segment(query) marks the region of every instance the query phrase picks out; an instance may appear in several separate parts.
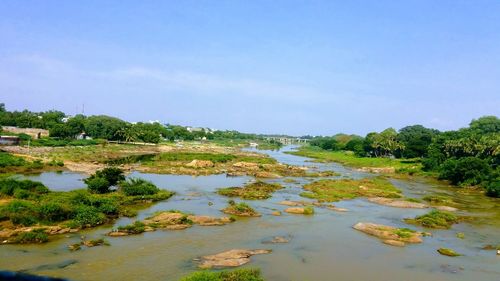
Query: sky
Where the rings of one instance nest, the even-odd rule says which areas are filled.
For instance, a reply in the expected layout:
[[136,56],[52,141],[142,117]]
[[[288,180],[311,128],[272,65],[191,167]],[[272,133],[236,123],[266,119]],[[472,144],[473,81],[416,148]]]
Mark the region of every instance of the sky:
[[364,135],[369,132],[418,124],[442,130],[449,130],[467,126],[472,119],[487,115],[500,116],[500,1],[423,0],[307,1],[214,0],[206,1],[43,1],[3,0],[0,4],[0,102],[5,103],[8,110],[60,110],[67,113],[104,114],[118,117],[131,122],[157,120],[168,123],[261,133],[280,133],[292,135],[332,135],[340,132]]

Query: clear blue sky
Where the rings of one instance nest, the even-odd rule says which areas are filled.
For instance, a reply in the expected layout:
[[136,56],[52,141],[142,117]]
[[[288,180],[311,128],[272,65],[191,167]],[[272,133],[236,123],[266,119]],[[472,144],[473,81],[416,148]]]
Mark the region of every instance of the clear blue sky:
[[500,1],[420,0],[406,1],[270,1],[4,1],[0,2],[0,102],[4,102],[10,110],[27,108],[36,111],[57,109],[74,115],[85,103],[85,113],[114,115],[129,121],[152,120],[222,129],[235,129],[247,132],[301,134],[333,134],[339,132],[364,134],[390,127],[399,128],[411,124],[419,124],[443,130],[464,127],[474,118],[484,115],[500,115]]

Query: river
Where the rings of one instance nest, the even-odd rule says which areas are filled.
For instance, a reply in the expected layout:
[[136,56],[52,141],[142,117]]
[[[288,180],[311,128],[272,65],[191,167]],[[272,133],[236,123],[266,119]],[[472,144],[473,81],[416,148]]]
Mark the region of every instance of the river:
[[[65,236],[42,245],[0,245],[0,269],[23,270],[31,273],[68,278],[74,280],[176,280],[198,269],[192,258],[236,248],[260,249],[267,248],[274,250],[271,254],[254,256],[247,266],[261,268],[265,280],[334,280],[338,281],[357,280],[385,281],[390,280],[500,280],[500,256],[496,256],[494,251],[480,250],[486,244],[500,244],[500,203],[498,199],[491,199],[476,195],[457,195],[456,199],[470,204],[468,211],[481,218],[471,223],[458,224],[449,230],[432,230],[433,237],[424,237],[424,243],[399,248],[383,244],[378,239],[352,229],[353,224],[361,221],[424,230],[404,223],[402,219],[422,214],[428,211],[419,209],[399,209],[374,204],[362,199],[337,202],[336,206],[350,210],[344,213],[318,208],[313,216],[291,215],[271,216],[273,209],[282,210],[286,207],[276,203],[285,200],[308,200],[299,196],[302,184],[309,182],[311,178],[294,178],[297,183],[287,183],[282,179],[269,181],[282,183],[286,188],[278,191],[268,200],[246,201],[264,216],[257,218],[242,219],[228,225],[217,227],[194,226],[188,229],[179,231],[156,231],[133,236],[115,238],[107,237],[112,246],[87,248],[71,253],[66,246],[78,242],[83,234],[89,239],[101,238],[113,228],[148,216],[159,210],[176,209],[201,215],[222,216],[220,210],[226,206],[228,198],[216,195],[215,190],[220,187],[239,186],[251,181],[252,177],[227,177],[223,175],[197,176],[147,174],[133,172],[130,177],[141,177],[151,181],[161,188],[175,191],[176,195],[166,201],[158,203],[140,211],[138,217],[133,219],[123,218],[116,221],[114,225],[108,225]],[[286,147],[279,151],[258,151],[267,154],[286,164],[308,166],[314,170],[334,170],[342,177],[357,178],[369,177],[374,175],[353,170],[334,163],[315,163],[306,158],[283,153],[294,147]],[[45,173],[27,178],[41,181],[53,190],[70,190],[84,187],[82,180],[85,176],[65,171],[64,173]],[[430,181],[421,179],[412,181],[404,180],[390,180],[408,196],[418,198],[428,194],[441,193],[456,194],[449,188]],[[262,244],[263,241],[277,235],[292,236],[288,244]],[[464,255],[456,258],[442,256],[435,251],[441,247],[451,248]],[[457,239],[456,232],[465,232],[465,239]]]

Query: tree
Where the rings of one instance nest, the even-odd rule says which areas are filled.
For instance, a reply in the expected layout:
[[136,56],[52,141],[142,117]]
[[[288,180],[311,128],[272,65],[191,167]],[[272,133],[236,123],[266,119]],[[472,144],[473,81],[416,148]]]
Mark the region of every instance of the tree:
[[339,150],[339,142],[333,137],[318,137],[313,139],[309,142],[311,146],[316,146],[321,148],[325,150]]
[[68,139],[66,138],[72,138],[76,135],[72,134],[72,133],[69,127],[64,124],[54,124],[49,130],[49,136],[51,137]]
[[402,150],[401,156],[408,158],[423,157],[427,155],[427,150],[432,141],[432,138],[439,133],[439,131],[431,129],[426,128],[421,125],[415,125],[411,126],[408,126],[401,129],[397,137],[398,141],[404,146],[404,150]]
[[491,169],[487,162],[487,161],[474,157],[467,157],[456,160],[457,159],[449,159],[444,162],[440,170],[439,178],[442,179],[450,180],[451,183],[455,185],[477,185],[484,181],[488,177],[491,172]]
[[356,156],[366,156],[366,153],[364,149],[364,139],[360,137],[356,138],[354,138],[349,141],[345,146],[345,150],[349,150],[354,152]]
[[404,145],[397,140],[397,134],[396,130],[392,128],[388,128],[378,134],[374,133],[367,135],[367,138],[371,144],[371,146],[376,156],[388,156],[393,155],[404,148]]
[[96,193],[106,193],[110,192],[110,187],[115,186],[121,181],[126,180],[123,174],[123,170],[115,167],[108,167],[101,170],[97,171],[85,180],[84,181],[87,185],[90,192]]
[[121,140],[119,134],[117,132],[130,124],[120,119],[108,116],[102,115],[98,116],[92,116],[87,118],[85,122],[85,132],[94,138],[98,138],[110,140]]
[[500,133],[500,120],[498,117],[494,116],[484,116],[482,117],[481,117],[476,120],[472,120],[469,126],[472,131],[476,133],[482,134],[493,133]]
[[139,131],[134,127],[130,125],[128,125],[126,126],[121,128],[115,132],[115,136],[118,140],[122,140],[128,142],[134,142],[138,140],[139,138]]

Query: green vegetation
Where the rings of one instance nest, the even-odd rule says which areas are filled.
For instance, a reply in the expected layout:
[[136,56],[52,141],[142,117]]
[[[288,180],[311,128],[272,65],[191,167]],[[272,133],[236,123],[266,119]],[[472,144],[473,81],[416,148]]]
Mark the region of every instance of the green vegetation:
[[147,226],[143,223],[139,221],[136,221],[132,224],[127,225],[123,226],[119,226],[117,231],[129,233],[130,234],[139,234],[145,232],[145,227]]
[[110,244],[109,242],[104,239],[100,238],[98,239],[90,240],[86,241],[82,241],[82,244],[87,246],[88,247],[103,246],[101,245],[109,246]]
[[256,212],[253,208],[246,203],[243,202],[237,203],[233,200],[228,200],[228,206],[222,211],[225,213],[238,216],[260,216],[260,214]]
[[230,154],[214,153],[207,153],[185,152],[165,152],[167,153],[162,153],[155,157],[155,160],[160,161],[184,161],[189,162],[193,160],[207,160],[211,161],[215,163],[224,163],[232,160],[236,158],[236,156]]
[[303,192],[301,196],[314,199],[323,202],[330,202],[356,198],[359,197],[378,197],[397,198],[401,197],[400,191],[390,183],[387,179],[380,177],[376,178],[356,180],[349,179],[335,180],[322,180],[306,184],[303,188],[308,192]]
[[41,229],[35,229],[31,231],[22,233],[17,236],[15,242],[20,244],[37,243],[43,243],[48,242],[48,236],[45,232],[45,230],[40,228]]
[[445,179],[449,180],[452,184],[464,186],[477,185],[484,181],[486,181],[492,171],[487,161],[479,158],[473,157],[466,157],[458,159],[448,159],[441,165],[439,177],[441,179]]
[[54,147],[75,146],[90,146],[104,143],[104,141],[102,140],[85,139],[79,140],[65,139],[43,138],[39,139],[31,140],[30,145],[34,147]]
[[110,187],[117,185],[121,181],[126,180],[121,169],[114,167],[108,167],[101,170],[97,171],[85,180],[84,181],[87,185],[89,190],[93,193],[97,193],[102,194],[111,192]]
[[484,188],[488,196],[500,197],[500,119],[495,116],[485,116],[470,122],[469,127],[455,131],[441,132],[418,125],[408,126],[396,131],[391,127],[379,133],[375,132],[367,134],[365,138],[351,135],[339,134],[332,137],[325,137],[313,138],[310,142],[310,146],[301,148],[298,152],[291,152],[293,154],[315,158],[326,161],[332,161],[355,167],[384,168],[394,168],[397,172],[407,174],[427,174],[438,175],[439,179],[448,180],[453,184],[459,186],[480,186]]
[[396,170],[413,168],[414,167],[421,167],[417,160],[407,160],[387,158],[365,157],[359,157],[350,151],[331,151],[323,150],[317,147],[307,146],[303,146],[297,151],[287,152],[294,155],[309,157],[317,159],[320,161],[326,161],[337,162],[347,166],[359,168],[364,167],[382,168],[391,167]]
[[145,179],[135,178],[131,178],[126,181],[122,181],[120,184],[120,188],[123,193],[128,196],[133,196],[152,195],[156,194],[161,190],[155,186],[152,182],[144,180]]
[[192,274],[181,279],[181,281],[265,281],[262,277],[259,269],[239,269],[231,271],[220,271],[216,272],[208,271],[202,271],[196,272]]
[[21,111],[7,111],[4,104],[0,102],[0,125],[9,126],[16,126],[22,128],[36,128],[47,129],[52,139],[34,140],[33,145],[48,146],[93,145],[102,142],[92,140],[72,141],[83,134],[94,139],[131,142],[159,143],[165,140],[171,141],[178,140],[206,140],[231,144],[242,145],[247,144],[250,139],[266,145],[279,146],[279,143],[267,141],[263,136],[241,133],[237,131],[213,131],[207,128],[195,128],[189,131],[186,127],[175,125],[165,125],[157,122],[149,123],[138,122],[133,124],[117,118],[105,115],[87,116],[81,114],[74,116],[68,116],[64,113],[60,111],[32,112],[27,110]]
[[46,163],[44,163],[40,160],[29,161],[17,156],[4,152],[0,151],[0,173],[32,173],[39,172],[47,168],[56,167],[56,168],[64,166],[64,164],[58,161],[53,161]]
[[30,226],[38,224],[42,225],[65,224],[70,227],[75,228],[81,228],[90,227],[106,223],[122,215],[127,215],[131,213],[128,207],[138,206],[143,203],[168,199],[173,193],[162,190],[152,195],[128,195],[120,191],[104,194],[95,194],[85,190],[78,190],[66,192],[51,192],[42,183],[26,180],[4,179],[0,181],[0,195],[11,200],[6,204],[0,206],[0,221],[4,221],[8,220],[17,226]]
[[393,232],[401,238],[409,238],[413,236],[413,235],[416,231],[411,229],[405,228],[399,228],[397,229]]
[[454,223],[459,223],[461,219],[455,215],[451,213],[437,210],[433,210],[428,213],[420,216],[418,216],[413,219],[405,219],[405,222],[419,225],[430,228],[445,229],[449,229]]
[[41,183],[28,180],[18,180],[10,178],[0,179],[0,195],[12,197],[19,199],[36,199],[40,197],[40,195],[48,193],[50,190]]
[[314,208],[313,206],[306,206],[305,205],[303,214],[306,215],[313,215],[315,213]]
[[233,197],[239,197],[243,199],[253,200],[262,199],[267,199],[271,197],[272,193],[284,187],[277,183],[268,183],[260,181],[256,182],[250,183],[242,187],[231,187],[219,189],[217,193],[224,196]]
[[269,157],[250,156],[238,156],[238,157],[236,160],[236,161],[241,162],[247,162],[261,164],[275,164],[277,163],[276,159]]
[[27,164],[27,161],[20,157],[14,156],[8,153],[0,151],[0,168],[3,168],[13,166],[20,167],[18,166],[23,166]]
[[455,204],[455,202],[450,198],[445,196],[437,195],[427,195],[423,197],[422,200],[426,201],[432,204],[446,204],[450,205],[451,204]]
[[462,255],[458,253],[451,249],[447,248],[441,248],[437,250],[440,254],[448,256],[453,257],[461,256]]

